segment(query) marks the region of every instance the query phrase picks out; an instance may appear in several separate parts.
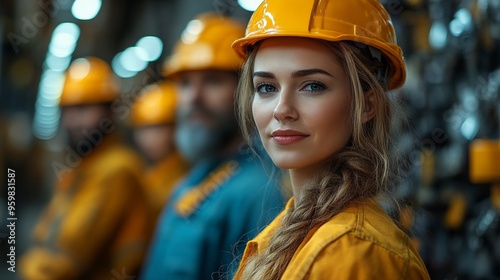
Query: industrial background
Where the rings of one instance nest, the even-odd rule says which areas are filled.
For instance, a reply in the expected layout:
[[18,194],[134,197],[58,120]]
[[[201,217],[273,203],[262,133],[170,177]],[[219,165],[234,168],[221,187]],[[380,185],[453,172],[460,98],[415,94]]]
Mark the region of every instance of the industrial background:
[[[404,51],[408,74],[404,88],[396,93],[404,103],[411,124],[397,142],[399,151],[407,157],[408,164],[401,179],[399,196],[405,198],[415,194],[416,212],[409,216],[414,239],[433,279],[500,279],[500,169],[500,165],[493,166],[497,175],[485,180],[473,180],[470,175],[471,147],[481,139],[500,141],[500,0],[386,0],[382,2],[390,13],[397,32],[398,42]],[[57,176],[51,163],[59,159],[65,143],[58,130],[60,114],[57,102],[62,76],[72,59],[90,55],[102,58],[111,64],[121,83],[122,101],[128,105],[142,87],[161,78],[161,66],[189,21],[199,13],[209,11],[232,16],[245,24],[258,1],[206,0],[0,0],[0,168],[1,195],[0,214],[2,226],[0,230],[0,279],[18,279],[6,269],[8,228],[4,225],[7,218],[7,167],[16,170],[16,255],[20,255],[29,245],[30,230],[48,199]],[[500,164],[500,144],[492,144],[493,149],[497,145],[496,163]]]

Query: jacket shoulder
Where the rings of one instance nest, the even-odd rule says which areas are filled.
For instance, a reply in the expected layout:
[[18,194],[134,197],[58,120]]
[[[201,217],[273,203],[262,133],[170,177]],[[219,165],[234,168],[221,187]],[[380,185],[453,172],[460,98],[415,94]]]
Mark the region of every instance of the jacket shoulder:
[[135,176],[140,176],[143,170],[143,162],[139,155],[129,148],[122,144],[118,144],[111,147],[104,151],[100,154],[99,159],[95,163],[92,168],[92,173],[105,173],[110,174],[118,172],[119,173],[124,172],[131,173]]
[[416,266],[423,276],[427,273],[423,264],[410,243],[409,237],[396,226],[374,200],[365,202],[351,206],[335,216],[328,222],[312,230],[307,236],[296,252],[285,275],[294,275],[292,279],[302,279],[308,275],[310,279],[364,279],[362,274],[366,271],[368,279],[373,277],[378,270],[381,276],[391,276],[398,279],[405,278],[410,267]]

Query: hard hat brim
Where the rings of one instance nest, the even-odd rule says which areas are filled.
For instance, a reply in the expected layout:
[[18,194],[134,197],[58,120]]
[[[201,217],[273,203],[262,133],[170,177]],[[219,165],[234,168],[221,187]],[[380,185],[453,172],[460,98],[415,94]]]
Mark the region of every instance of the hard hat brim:
[[[269,38],[282,37],[295,37],[308,38],[332,42],[349,41],[353,41],[363,43],[378,48],[390,61],[393,71],[389,85],[389,90],[397,89],[403,86],[406,78],[406,74],[404,62],[403,62],[398,58],[403,56],[401,48],[395,44],[381,43],[376,40],[368,38],[361,38],[358,36],[347,34],[343,34],[339,33],[335,34],[332,33],[330,37],[325,37],[324,31],[321,33],[308,32],[310,33],[288,32],[281,31],[274,33],[271,32],[263,34],[256,34],[235,40],[232,45],[233,50],[240,56],[245,59],[247,58],[247,51],[249,47],[254,45],[258,42]],[[396,52],[399,55],[395,55]]]

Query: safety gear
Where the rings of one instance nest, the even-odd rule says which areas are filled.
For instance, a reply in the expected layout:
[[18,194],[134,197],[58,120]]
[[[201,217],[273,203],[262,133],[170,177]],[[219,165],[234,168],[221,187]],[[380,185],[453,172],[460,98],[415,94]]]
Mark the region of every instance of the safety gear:
[[470,171],[469,169],[470,180],[474,183],[491,183],[500,182],[500,173],[498,167],[500,164],[500,140],[475,139],[471,144],[469,149],[470,157]]
[[157,220],[170,197],[171,193],[177,185],[177,182],[186,175],[189,170],[189,165],[179,152],[175,151],[150,169],[143,174],[145,194],[149,204],[153,212],[152,215],[155,221]]
[[266,38],[287,36],[302,37],[332,41],[353,41],[362,43],[379,49],[390,61],[392,72],[389,83],[389,90],[401,87],[404,83],[406,75],[404,59],[401,48],[396,45],[396,33],[387,12],[378,0],[353,0],[349,1],[331,0],[316,1],[312,0],[291,1],[287,0],[265,0],[254,12],[248,24],[245,37],[236,40],[232,45],[234,50],[241,56],[245,57],[249,47]]
[[[29,280],[40,279],[79,279],[110,280],[110,272],[117,271],[121,274],[125,267],[129,275],[137,275],[146,255],[148,241],[151,237],[155,222],[152,218],[140,181],[143,175],[143,165],[140,157],[132,150],[121,142],[117,133],[106,135],[99,145],[95,146],[90,155],[83,156],[78,148],[66,156],[78,159],[78,164],[68,166],[60,162],[57,169],[58,180],[53,196],[33,230],[34,246],[27,251],[20,260],[21,279]],[[79,143],[84,146],[85,140]]]
[[[196,163],[175,187],[156,224],[155,237],[149,245],[150,251],[138,279],[215,279],[226,278],[228,270],[219,267],[230,267],[234,260],[233,253],[221,254],[221,252],[243,252],[246,242],[257,234],[256,229],[261,228],[273,219],[284,206],[282,194],[279,186],[267,178],[265,169],[260,161],[252,158],[250,153],[235,152],[234,154],[221,157],[216,155]],[[202,196],[192,195],[198,190]],[[183,211],[179,213],[179,202]]]
[[[399,229],[381,207],[375,199],[366,199],[351,204],[322,225],[311,228],[295,252],[293,257],[286,267],[281,279],[320,279],[324,280],[343,279],[430,279],[424,263],[410,240],[409,236]],[[233,279],[238,280],[244,279],[242,275],[248,260],[257,254],[266,250],[273,235],[280,230],[285,214],[289,213],[294,204],[295,199],[291,198],[288,202],[285,209],[252,240],[248,242],[237,271]]]
[[244,36],[244,26],[232,19],[219,15],[208,13],[201,15],[189,22],[182,34],[181,39],[177,44],[171,56],[167,58],[163,67],[164,75],[170,77],[184,71],[214,69],[223,70],[238,71],[243,61],[230,47],[233,41]]
[[133,126],[143,126],[161,124],[170,124],[175,122],[176,98],[175,88],[173,84],[166,82],[148,86],[142,92],[132,107],[131,122]]
[[66,73],[65,80],[59,103],[60,106],[88,104],[94,104],[111,102],[118,97],[118,85],[112,70],[106,62],[98,58],[92,57],[78,58],[71,64]]

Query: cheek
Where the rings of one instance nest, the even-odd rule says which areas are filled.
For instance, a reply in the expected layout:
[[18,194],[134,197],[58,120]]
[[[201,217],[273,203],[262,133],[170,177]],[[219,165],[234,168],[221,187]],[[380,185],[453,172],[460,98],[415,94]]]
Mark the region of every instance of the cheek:
[[156,130],[152,128],[147,128],[143,130],[136,131],[134,135],[137,143],[141,148],[151,150],[158,150],[165,146],[169,144],[169,138],[172,136],[164,131]]
[[93,115],[87,119],[86,127],[92,128],[97,127],[98,127],[98,124],[106,117],[102,116]]
[[149,128],[145,128],[135,132],[135,138],[138,143],[143,146],[147,146],[151,144],[154,140],[154,135]]
[[140,132],[136,131],[135,133],[134,131],[133,137],[134,135],[134,140],[137,145],[138,146],[140,146],[138,147],[142,149],[146,146],[145,145],[143,137],[143,134]]
[[178,90],[177,93],[177,102],[178,106],[184,106],[188,104],[190,99],[189,93],[183,92],[182,90]]
[[219,112],[224,111],[233,110],[234,98],[234,88],[225,86],[220,87],[212,87],[207,90],[205,97],[208,106],[213,109]]
[[352,126],[349,114],[349,108],[346,106],[330,106],[322,110],[323,114],[318,114],[313,117],[318,126],[316,131],[322,131],[323,137],[331,143],[335,143],[337,145],[345,145],[351,136],[352,132]]
[[172,144],[173,135],[173,131],[170,129],[162,128],[162,130],[157,134],[159,134],[157,138],[158,138],[158,142],[160,142],[160,145],[169,146]]
[[70,128],[72,123],[72,119],[70,115],[68,113],[64,112],[63,113],[61,116],[61,126],[65,128],[65,129],[69,129]]
[[99,123],[104,119],[106,118],[105,112],[99,108],[94,108],[86,110],[82,110],[82,114],[79,118],[79,124],[89,129],[98,127]]
[[61,119],[62,125],[66,128],[70,129],[72,128],[81,126],[81,122],[85,120],[82,117],[82,113],[77,110],[74,108],[67,108],[69,109],[65,109],[62,113]]
[[269,121],[268,120],[268,110],[263,102],[261,102],[258,100],[254,98],[252,104],[252,111],[253,119],[256,125],[262,140],[262,136],[264,133],[265,128]]

